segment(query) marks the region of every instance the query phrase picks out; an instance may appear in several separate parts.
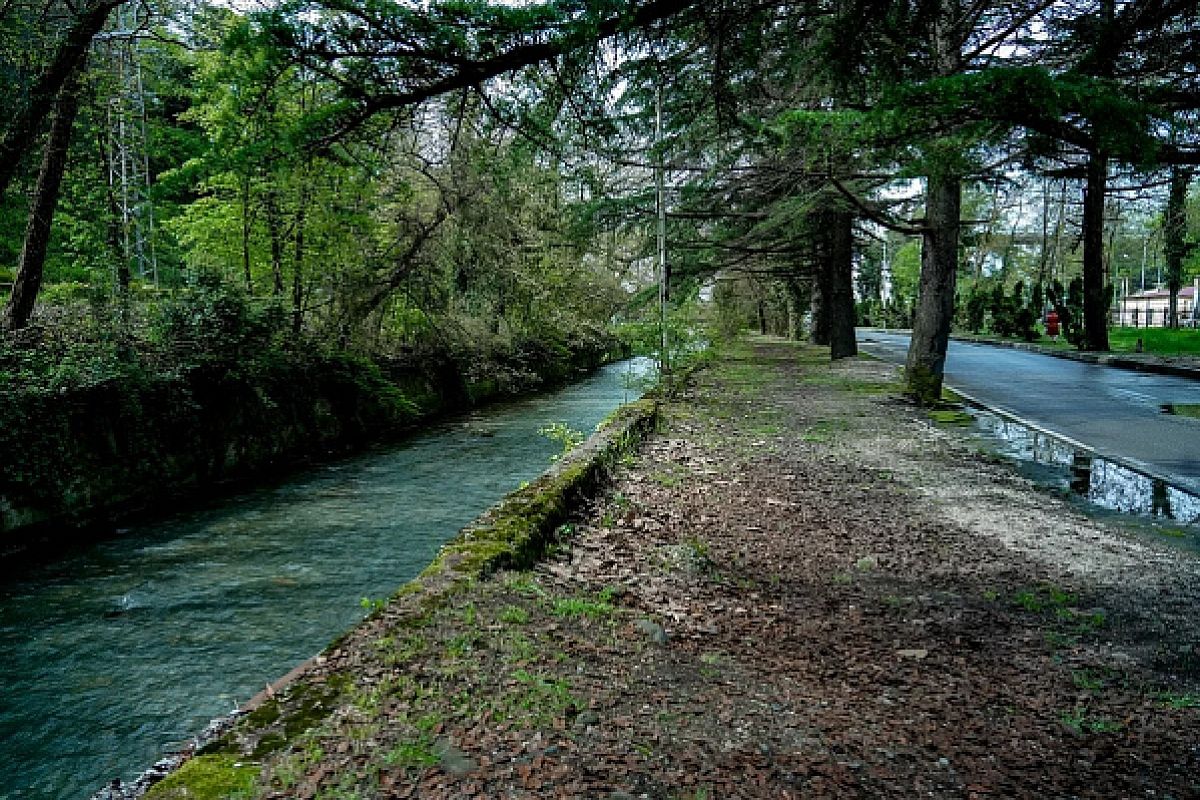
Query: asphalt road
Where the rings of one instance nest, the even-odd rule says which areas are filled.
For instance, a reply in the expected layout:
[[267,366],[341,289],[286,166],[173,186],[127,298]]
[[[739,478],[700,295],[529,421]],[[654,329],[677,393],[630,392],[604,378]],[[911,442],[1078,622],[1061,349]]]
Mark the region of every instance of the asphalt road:
[[[1200,495],[1200,420],[1167,414],[1161,409],[1164,404],[1200,403],[1200,382],[1181,377],[1161,376],[1085,363],[1006,348],[951,341],[947,357],[946,384],[986,406],[1024,419],[1050,432],[1064,436],[1095,451],[1098,455],[1124,462]],[[860,329],[857,337],[863,350],[886,360],[903,364],[908,346],[908,335]]]

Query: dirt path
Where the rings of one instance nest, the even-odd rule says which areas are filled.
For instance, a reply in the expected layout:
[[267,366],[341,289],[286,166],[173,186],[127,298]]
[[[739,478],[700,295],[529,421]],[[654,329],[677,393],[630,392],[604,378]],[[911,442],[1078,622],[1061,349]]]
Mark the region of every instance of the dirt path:
[[557,555],[530,573],[502,573],[467,590],[417,623],[349,641],[329,669],[354,663],[357,678],[332,687],[337,709],[323,724],[266,761],[258,794],[271,797],[647,797],[651,798],[802,797],[1200,797],[1200,571],[1194,558],[1082,516],[893,397],[892,367],[865,359],[829,366],[818,350],[763,339],[698,374],[690,390],[667,410],[662,429],[620,473],[610,493],[571,526]]

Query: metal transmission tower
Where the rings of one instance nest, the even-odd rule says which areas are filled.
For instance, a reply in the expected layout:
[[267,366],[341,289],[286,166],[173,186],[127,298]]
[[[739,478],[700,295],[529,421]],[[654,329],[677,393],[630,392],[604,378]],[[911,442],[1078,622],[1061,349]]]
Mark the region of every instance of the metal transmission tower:
[[108,123],[107,158],[109,185],[119,228],[119,241],[128,276],[135,276],[159,284],[154,241],[154,216],[150,193],[150,177],[145,98],[139,39],[139,33],[146,26],[148,14],[144,3],[132,0],[116,8],[107,31],[98,38],[100,50],[106,61],[112,86],[107,112]]

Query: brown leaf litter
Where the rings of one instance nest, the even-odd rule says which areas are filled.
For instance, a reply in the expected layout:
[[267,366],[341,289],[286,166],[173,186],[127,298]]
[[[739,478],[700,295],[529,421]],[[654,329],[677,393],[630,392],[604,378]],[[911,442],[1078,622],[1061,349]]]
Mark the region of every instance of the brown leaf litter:
[[349,639],[325,664],[330,677],[353,664],[353,680],[338,682],[333,714],[265,761],[260,797],[736,798],[915,797],[991,798],[1200,797],[1200,633],[1195,613],[1200,587],[1195,556],[1127,533],[1119,521],[1091,519],[976,450],[958,431],[940,429],[888,392],[893,368],[867,359],[825,364],[820,350],[772,340],[759,340],[697,375],[683,397],[666,408],[662,429],[620,473],[608,492],[565,528],[555,556],[528,573],[503,573],[478,583],[420,621]]

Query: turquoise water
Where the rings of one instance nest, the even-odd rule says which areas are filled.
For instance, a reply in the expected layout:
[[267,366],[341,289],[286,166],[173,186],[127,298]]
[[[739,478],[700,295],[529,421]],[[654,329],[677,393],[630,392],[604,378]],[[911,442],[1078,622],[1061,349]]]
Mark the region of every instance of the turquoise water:
[[0,798],[84,798],[115,777],[130,781],[153,761],[311,655],[364,615],[361,599],[387,596],[426,566],[442,544],[504,494],[545,470],[558,446],[537,433],[540,426],[557,421],[588,432],[615,407],[640,395],[634,380],[648,370],[649,362],[637,360],[609,366],[585,380],[553,394],[496,406],[442,425],[395,448],[321,467],[278,486],[229,499],[218,506],[132,529],[117,538],[76,550],[0,585]]

